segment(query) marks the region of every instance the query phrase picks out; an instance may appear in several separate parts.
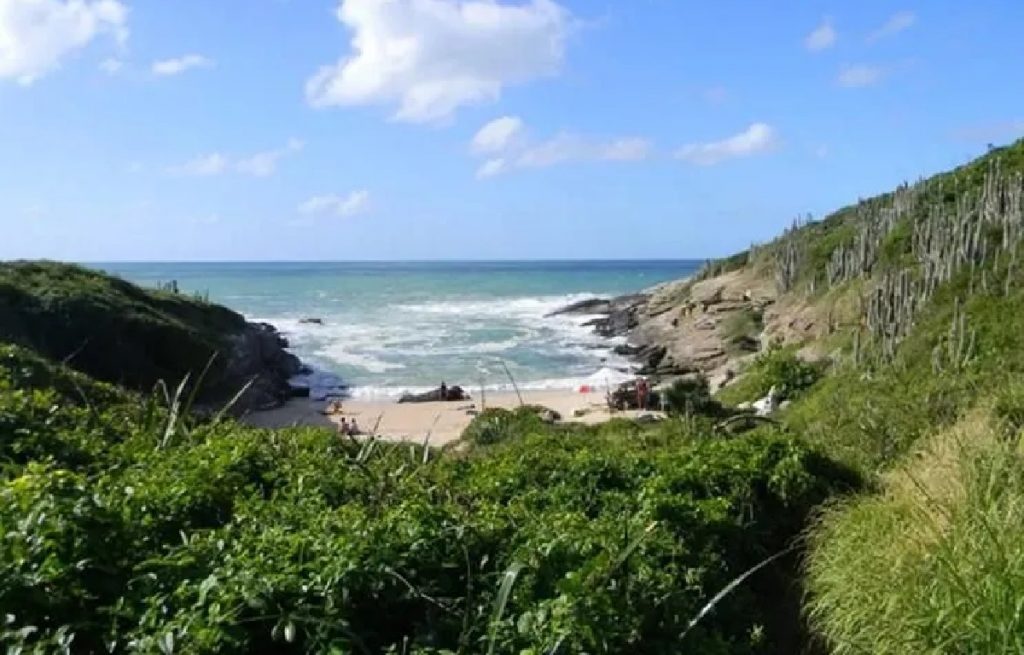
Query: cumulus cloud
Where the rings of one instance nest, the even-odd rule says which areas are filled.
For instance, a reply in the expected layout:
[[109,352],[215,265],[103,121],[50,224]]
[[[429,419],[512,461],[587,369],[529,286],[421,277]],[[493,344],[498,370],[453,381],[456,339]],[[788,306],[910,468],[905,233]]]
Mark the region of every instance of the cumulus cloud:
[[879,82],[885,76],[885,71],[881,67],[862,64],[845,66],[839,73],[837,77],[837,82],[840,86],[848,88],[859,88],[873,85]]
[[837,39],[837,34],[832,25],[831,20],[826,18],[821,24],[805,37],[804,44],[807,50],[814,52],[825,50],[833,46]]
[[122,69],[124,65],[123,60],[116,58],[107,58],[100,63],[99,66],[100,70],[107,74],[112,76],[118,74]]
[[215,152],[199,156],[180,165],[171,167],[167,170],[172,174],[190,176],[214,176],[233,171],[242,174],[258,177],[264,177],[272,175],[276,171],[278,163],[282,158],[300,151],[304,146],[303,142],[297,139],[290,139],[284,147],[240,157],[236,159],[219,152]]
[[627,137],[609,140],[597,140],[566,132],[562,132],[546,140],[534,141],[526,136],[524,122],[517,117],[504,117],[489,123],[478,131],[471,144],[471,150],[477,154],[487,154],[492,156],[479,166],[476,174],[478,178],[487,178],[516,169],[533,168],[543,168],[571,162],[618,161],[636,161],[644,159],[650,155],[652,147],[648,140],[638,137]]
[[524,125],[520,117],[506,116],[494,120],[483,126],[474,136],[471,145],[472,151],[476,153],[488,153],[499,152],[508,148],[523,131]]
[[127,40],[127,7],[117,0],[0,0],[0,79],[12,79],[22,85],[28,85],[57,68],[66,57],[103,35],[112,36],[119,44]]
[[340,196],[333,194],[312,197],[298,206],[298,212],[305,214],[330,214],[341,217],[351,216],[367,209],[370,199],[370,194],[365,188],[351,192],[344,196]]
[[713,142],[686,145],[677,150],[675,154],[676,158],[696,165],[707,166],[714,165],[728,160],[746,157],[772,150],[778,145],[778,138],[775,129],[764,123],[753,123],[746,130],[722,140]]
[[896,13],[889,17],[885,23],[866,37],[869,43],[888,37],[893,36],[913,26],[916,22],[916,14],[910,11],[903,10]]
[[276,170],[277,164],[281,159],[302,149],[304,145],[302,141],[291,138],[285,147],[273,150],[258,153],[238,160],[235,165],[236,170],[241,173],[261,177],[272,175]]
[[221,174],[228,170],[229,164],[228,158],[223,154],[215,152],[199,156],[180,165],[172,168],[168,171],[179,175],[198,176],[212,176]]
[[180,57],[156,61],[152,65],[152,71],[155,75],[162,76],[169,76],[178,75],[191,69],[211,67],[215,63],[210,59],[200,54],[188,54]]
[[565,44],[570,27],[570,13],[552,0],[533,0],[515,5],[486,0],[342,0],[336,12],[337,19],[351,31],[351,53],[332,65],[322,67],[306,83],[307,102],[316,107],[365,105],[372,104],[396,105],[394,119],[419,123],[449,119],[460,106],[498,100],[504,86],[521,83],[557,72],[563,60]]

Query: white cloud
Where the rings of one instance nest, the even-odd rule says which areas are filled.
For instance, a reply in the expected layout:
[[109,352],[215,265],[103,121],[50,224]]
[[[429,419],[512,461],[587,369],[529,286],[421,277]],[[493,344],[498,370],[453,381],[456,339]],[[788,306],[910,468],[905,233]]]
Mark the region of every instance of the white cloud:
[[837,83],[841,86],[849,88],[856,88],[869,86],[878,83],[885,76],[885,71],[880,67],[860,64],[843,67],[837,77]]
[[179,166],[173,167],[168,171],[180,175],[199,176],[211,176],[218,175],[225,172],[228,168],[229,164],[228,158],[223,154],[215,152],[197,157]]
[[493,120],[485,125],[477,132],[472,141],[471,146],[472,151],[476,153],[491,153],[505,150],[522,134],[524,126],[523,121],[518,117],[506,116]]
[[306,98],[315,107],[379,104],[398,105],[393,118],[410,122],[432,122],[447,119],[461,106],[497,100],[506,85],[517,84],[557,72],[562,62],[570,23],[570,13],[552,0],[533,0],[515,5],[486,0],[342,0],[335,15],[352,33],[351,54],[332,65],[322,67],[306,83]]
[[675,154],[676,158],[698,165],[709,166],[731,159],[742,158],[772,150],[779,144],[776,132],[772,127],[764,123],[754,123],[742,132],[719,141],[700,144],[691,144],[683,146]]
[[884,38],[895,35],[913,26],[916,22],[916,14],[910,11],[904,10],[896,13],[889,17],[885,23],[867,37],[869,43]]
[[157,61],[152,64],[152,71],[155,75],[164,76],[169,76],[181,74],[191,69],[210,67],[215,63],[210,59],[204,56],[197,54],[188,54],[181,57]]
[[342,217],[350,216],[366,210],[369,206],[370,196],[369,192],[363,188],[351,192],[345,196],[340,196],[332,194],[312,197],[299,205],[298,212],[305,214],[331,214]]
[[637,161],[645,159],[649,156],[652,148],[650,142],[646,139],[634,137],[629,137],[616,140],[601,147],[599,155],[599,159],[614,161]]
[[107,74],[112,76],[117,74],[122,70],[124,63],[121,59],[115,58],[107,58],[100,63],[99,66],[100,70]]
[[181,165],[171,167],[167,170],[173,174],[195,176],[214,176],[232,171],[257,177],[265,177],[271,175],[276,171],[279,161],[286,156],[296,153],[304,147],[304,143],[297,139],[290,139],[284,147],[234,159],[221,153],[216,152],[200,156]]
[[813,52],[821,51],[829,48],[833,46],[837,39],[837,34],[831,23],[830,19],[827,18],[805,38],[804,41],[805,48]]
[[478,179],[482,179],[495,176],[503,172],[507,169],[507,161],[503,158],[496,158],[485,161],[478,169],[476,175]]
[[645,159],[651,154],[652,146],[647,139],[636,137],[627,137],[610,140],[595,140],[567,132],[560,133],[553,137],[539,142],[533,142],[525,136],[525,128],[521,120],[516,118],[515,128],[511,130],[511,123],[499,119],[484,126],[474,138],[471,149],[476,153],[495,155],[481,164],[476,173],[477,178],[487,178],[516,169],[533,168],[544,168],[560,164],[574,162],[619,161],[636,161]]
[[127,7],[117,0],[0,0],[0,79],[12,79],[22,85],[28,85],[60,66],[61,61],[75,51],[85,47],[100,35],[112,35],[119,44],[127,39]]
[[304,145],[302,141],[292,138],[285,147],[255,154],[241,159],[236,162],[235,167],[238,172],[264,178],[274,173],[279,160],[286,156],[300,151]]

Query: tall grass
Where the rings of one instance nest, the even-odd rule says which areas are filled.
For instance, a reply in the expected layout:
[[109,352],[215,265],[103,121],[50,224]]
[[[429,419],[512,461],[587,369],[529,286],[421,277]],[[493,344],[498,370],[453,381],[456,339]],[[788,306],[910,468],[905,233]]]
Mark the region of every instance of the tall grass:
[[935,438],[901,467],[886,477],[882,494],[851,501],[825,512],[812,533],[807,569],[809,594],[808,613],[812,624],[824,635],[837,655],[857,653],[1024,653],[1024,457],[1016,434],[1008,439],[1005,428],[986,415],[974,414]]

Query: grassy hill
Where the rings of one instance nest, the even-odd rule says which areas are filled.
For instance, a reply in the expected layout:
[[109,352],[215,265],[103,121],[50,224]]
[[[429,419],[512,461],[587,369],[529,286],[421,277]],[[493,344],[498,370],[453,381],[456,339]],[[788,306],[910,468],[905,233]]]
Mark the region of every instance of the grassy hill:
[[134,388],[151,388],[157,379],[176,380],[188,372],[201,370],[213,352],[227,347],[227,336],[241,331],[245,324],[243,317],[225,308],[171,292],[143,289],[125,281],[78,266],[51,262],[26,262],[0,263],[0,339],[27,346],[54,360],[64,361],[95,378]]
[[248,324],[241,315],[222,306],[169,291],[142,288],[121,279],[75,265],[52,262],[0,262],[0,341],[23,345],[52,360],[65,363],[95,379],[149,392],[159,380],[173,386],[187,375],[199,376],[216,353],[201,390],[202,399],[214,401],[229,398],[251,379],[257,379],[252,395],[262,403],[287,393],[285,380],[299,364],[282,351],[277,336]]

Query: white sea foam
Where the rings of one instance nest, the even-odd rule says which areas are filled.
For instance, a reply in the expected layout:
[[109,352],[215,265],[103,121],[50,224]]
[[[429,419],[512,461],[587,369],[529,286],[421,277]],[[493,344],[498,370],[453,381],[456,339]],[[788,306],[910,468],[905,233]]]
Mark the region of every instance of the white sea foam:
[[355,397],[392,398],[407,392],[425,392],[434,379],[446,376],[455,383],[478,385],[481,368],[485,369],[485,389],[496,391],[512,389],[495,358],[505,359],[523,389],[552,389],[575,388],[584,384],[599,386],[620,382],[629,361],[611,351],[622,339],[605,340],[584,324],[595,316],[549,314],[582,299],[593,298],[594,294],[571,294],[557,296],[453,299],[397,303],[354,311],[341,304],[324,307],[321,323],[304,322],[296,315],[254,318],[274,324],[289,340],[295,352],[308,363],[339,374],[352,386]]
[[[544,391],[577,390],[585,386],[598,391],[605,391],[613,388],[623,382],[634,378],[635,374],[626,370],[621,370],[605,367],[589,375],[574,377],[551,378],[528,381],[517,381],[518,388],[522,391]],[[360,400],[394,400],[407,393],[417,394],[433,390],[434,386],[413,385],[376,386],[367,385],[353,388],[350,393],[352,398]],[[515,387],[509,382],[483,384],[484,391],[488,393],[497,392],[512,392]],[[471,396],[478,396],[481,386],[477,384],[468,384],[463,387]]]

